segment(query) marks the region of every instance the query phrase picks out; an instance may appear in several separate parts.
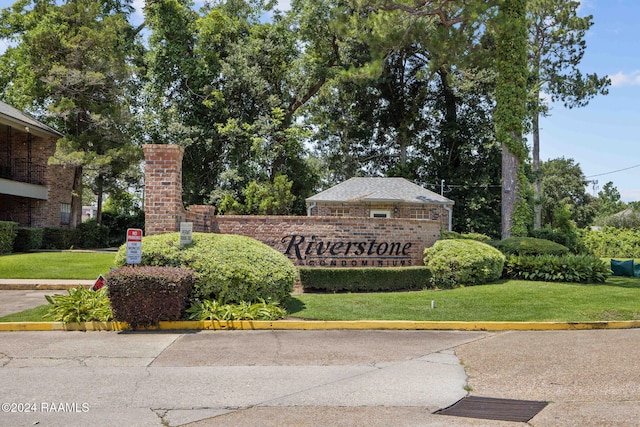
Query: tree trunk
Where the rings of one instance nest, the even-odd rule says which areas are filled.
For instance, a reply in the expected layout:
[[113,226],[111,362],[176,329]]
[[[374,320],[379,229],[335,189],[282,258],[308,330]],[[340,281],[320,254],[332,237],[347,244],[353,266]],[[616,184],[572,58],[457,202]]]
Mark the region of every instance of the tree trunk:
[[82,204],[82,167],[76,167],[74,173],[74,177],[72,190],[71,209],[69,226],[73,229],[81,222]]
[[540,229],[542,225],[541,179],[540,172],[540,146],[539,123],[539,117],[538,108],[536,104],[532,123],[533,131],[533,143],[532,152],[533,164],[532,164],[534,176],[534,230]]
[[502,219],[502,237],[503,239],[511,236],[511,230],[513,223],[512,217],[518,200],[519,189],[518,188],[518,182],[519,160],[517,156],[510,152],[505,143],[502,143],[502,205],[501,209]]

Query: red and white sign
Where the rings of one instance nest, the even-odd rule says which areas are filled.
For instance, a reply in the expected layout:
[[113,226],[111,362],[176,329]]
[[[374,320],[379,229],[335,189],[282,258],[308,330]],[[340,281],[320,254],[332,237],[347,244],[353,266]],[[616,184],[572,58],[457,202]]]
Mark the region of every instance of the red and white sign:
[[137,264],[141,263],[142,253],[142,239],[143,233],[141,229],[127,229],[126,250],[126,264]]

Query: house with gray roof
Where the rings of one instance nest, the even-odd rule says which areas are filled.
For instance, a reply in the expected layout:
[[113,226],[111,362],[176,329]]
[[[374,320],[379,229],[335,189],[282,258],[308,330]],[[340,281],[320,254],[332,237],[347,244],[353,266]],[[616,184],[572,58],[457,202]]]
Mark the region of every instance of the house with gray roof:
[[403,218],[417,220],[439,221],[443,229],[451,230],[452,212],[454,201],[424,188],[403,178],[387,178],[376,177],[372,178],[353,178],[306,199],[308,216],[333,216],[379,218]]
[[0,101],[0,221],[14,221],[21,226],[34,227],[74,227],[76,221],[80,219],[80,204],[78,204],[76,215],[72,215],[72,199],[74,183],[75,168],[48,164],[50,158],[55,152],[57,140],[63,136],[61,133],[6,103]]

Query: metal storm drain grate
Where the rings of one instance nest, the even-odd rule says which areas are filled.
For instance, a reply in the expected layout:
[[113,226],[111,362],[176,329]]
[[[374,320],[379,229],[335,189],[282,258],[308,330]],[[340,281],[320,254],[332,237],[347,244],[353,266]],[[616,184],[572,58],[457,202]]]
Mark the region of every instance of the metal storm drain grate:
[[469,396],[464,398],[447,408],[436,411],[434,414],[473,418],[504,421],[527,422],[545,408],[548,402],[479,397],[480,396]]

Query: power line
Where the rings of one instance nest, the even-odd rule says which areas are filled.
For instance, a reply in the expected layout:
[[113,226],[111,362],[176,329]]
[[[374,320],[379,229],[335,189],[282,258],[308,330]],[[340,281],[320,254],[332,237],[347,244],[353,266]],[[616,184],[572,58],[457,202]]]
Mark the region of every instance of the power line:
[[628,170],[640,167],[640,164],[621,169],[608,172],[604,173],[597,174],[589,176],[585,177],[587,178],[590,178],[597,177],[610,174]]

